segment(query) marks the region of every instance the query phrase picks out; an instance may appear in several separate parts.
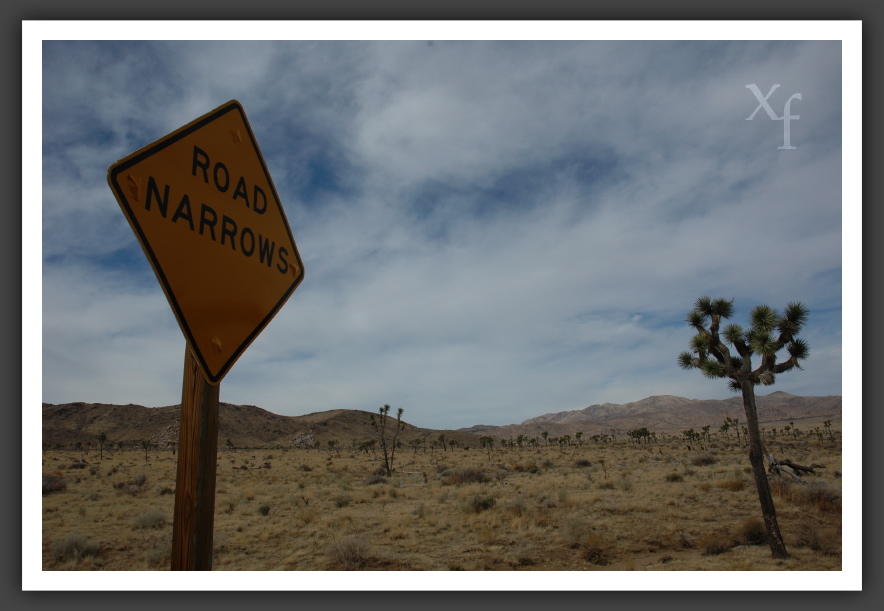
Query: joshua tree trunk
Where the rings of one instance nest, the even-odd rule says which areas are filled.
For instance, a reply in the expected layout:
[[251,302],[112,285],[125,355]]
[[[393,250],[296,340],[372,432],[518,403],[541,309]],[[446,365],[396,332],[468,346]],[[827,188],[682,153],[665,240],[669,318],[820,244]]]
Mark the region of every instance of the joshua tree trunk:
[[768,477],[764,465],[764,451],[759,429],[755,399],[754,387],[752,383],[745,380],[742,383],[742,395],[749,433],[749,458],[752,468],[772,556],[776,558],[785,559],[789,557],[778,525],[775,508],[770,489]]

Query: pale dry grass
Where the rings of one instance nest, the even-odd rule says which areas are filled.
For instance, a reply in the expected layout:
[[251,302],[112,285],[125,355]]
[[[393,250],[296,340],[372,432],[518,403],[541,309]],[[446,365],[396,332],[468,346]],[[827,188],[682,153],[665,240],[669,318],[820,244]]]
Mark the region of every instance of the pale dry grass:
[[[804,478],[807,484],[777,483],[774,490],[779,520],[791,558],[785,561],[771,560],[768,546],[757,541],[758,502],[744,447],[723,439],[693,453],[679,443],[585,445],[568,449],[480,450],[416,453],[403,450],[397,457],[398,472],[388,479],[374,475],[381,462],[369,455],[315,450],[243,450],[219,453],[215,511],[213,568],[220,570],[417,570],[421,571],[710,570],[841,570],[840,445],[810,441],[772,450],[780,457],[826,464],[828,469]],[[70,469],[79,452],[45,452],[42,471],[51,484],[64,477],[66,485],[43,495],[43,570],[169,570],[176,463],[172,453],[152,453],[147,464],[142,452],[106,452],[104,462],[89,454],[89,468]]]

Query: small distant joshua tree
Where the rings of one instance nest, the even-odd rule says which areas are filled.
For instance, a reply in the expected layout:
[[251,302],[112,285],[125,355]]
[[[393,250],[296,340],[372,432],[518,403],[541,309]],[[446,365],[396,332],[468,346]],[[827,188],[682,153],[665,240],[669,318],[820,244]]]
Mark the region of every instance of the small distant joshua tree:
[[[778,374],[800,367],[800,362],[809,356],[809,345],[797,336],[809,316],[807,308],[799,302],[789,303],[782,314],[765,305],[756,306],[750,313],[751,325],[747,330],[733,323],[720,330],[722,319],[729,319],[733,314],[733,300],[700,297],[685,321],[697,332],[690,344],[691,351],[682,352],[678,358],[679,365],[685,370],[698,369],[710,379],[729,378],[729,389],[741,393],[747,422],[744,432],[748,438],[749,454],[771,550],[773,558],[789,558],[778,526],[773,500],[764,464],[764,449],[760,433],[754,389],[757,384],[773,385]],[[777,363],[777,353],[784,348],[788,353],[788,358]],[[760,364],[753,370],[752,356],[760,357]],[[728,346],[732,346],[737,354],[732,354]]]
[[107,439],[106,433],[102,432],[98,435],[99,446],[100,452],[100,460],[103,460],[103,446]]
[[379,418],[376,418],[374,414],[370,414],[370,422],[372,426],[378,434],[384,458],[385,468],[387,476],[392,476],[393,470],[393,463],[399,435],[405,426],[401,419],[404,409],[398,407],[396,424],[392,426],[392,442],[388,444],[387,438],[388,420],[390,405],[387,404],[379,409]]
[[824,429],[829,437],[830,441],[835,442],[834,434],[832,428],[832,419],[828,419],[823,422]]

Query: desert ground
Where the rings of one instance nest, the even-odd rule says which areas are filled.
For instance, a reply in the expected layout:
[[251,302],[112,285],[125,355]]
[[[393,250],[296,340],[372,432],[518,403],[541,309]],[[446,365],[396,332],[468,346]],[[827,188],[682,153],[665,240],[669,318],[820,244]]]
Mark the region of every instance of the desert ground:
[[[383,453],[349,448],[231,448],[219,443],[213,547],[213,569],[227,571],[607,571],[841,571],[841,435],[782,435],[764,439],[768,452],[802,465],[825,465],[800,478],[770,476],[779,523],[791,558],[774,561],[765,540],[757,494],[744,443],[731,434],[689,444],[676,434],[641,443],[625,438],[518,447],[498,443],[492,448],[398,447],[392,476],[385,475]],[[170,568],[176,461],[172,450],[104,450],[46,449],[43,454],[42,541],[43,571],[164,571]]]

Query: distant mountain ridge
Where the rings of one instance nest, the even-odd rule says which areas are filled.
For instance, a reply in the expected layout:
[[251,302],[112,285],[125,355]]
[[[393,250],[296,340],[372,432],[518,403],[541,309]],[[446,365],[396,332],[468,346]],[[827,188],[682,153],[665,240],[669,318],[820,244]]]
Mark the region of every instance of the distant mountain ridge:
[[[723,400],[700,400],[665,395],[649,397],[635,402],[623,404],[608,403],[591,405],[582,409],[549,413],[527,419],[521,423],[500,426],[477,425],[459,430],[476,434],[497,436],[505,438],[520,434],[533,437],[545,430],[550,435],[573,434],[578,431],[588,433],[630,430],[643,427],[653,430],[681,430],[709,425],[716,431],[727,417],[736,418],[741,422],[745,421],[742,397],[733,397]],[[840,423],[842,410],[842,396],[804,397],[779,391],[755,398],[761,423],[818,418],[829,418]]]
[[[480,435],[509,439],[522,435],[539,437],[544,430],[552,437],[582,431],[587,434],[615,431],[623,432],[643,427],[653,431],[678,431],[710,425],[715,432],[727,416],[744,421],[742,401],[739,396],[724,400],[695,400],[672,396],[653,396],[632,403],[591,405],[582,409],[549,413],[527,419],[520,424],[496,425],[476,425],[455,430],[436,430],[417,427],[407,423],[401,437],[404,445],[421,436],[429,443],[444,434],[446,440],[472,447],[480,446]],[[330,440],[342,448],[377,437],[370,424],[370,411],[340,409],[297,416],[281,416],[253,405],[236,405],[222,402],[219,406],[219,448],[224,448],[228,438],[236,447],[302,447],[315,444],[324,448]],[[180,406],[151,407],[77,402],[62,404],[42,404],[42,434],[44,447],[71,447],[78,442],[96,444],[101,433],[105,434],[109,444],[137,445],[146,440],[161,447],[170,446],[178,441]],[[756,397],[761,424],[794,420],[798,427],[808,430],[802,423],[829,417],[840,426],[842,405],[841,396],[803,397],[781,392]]]

